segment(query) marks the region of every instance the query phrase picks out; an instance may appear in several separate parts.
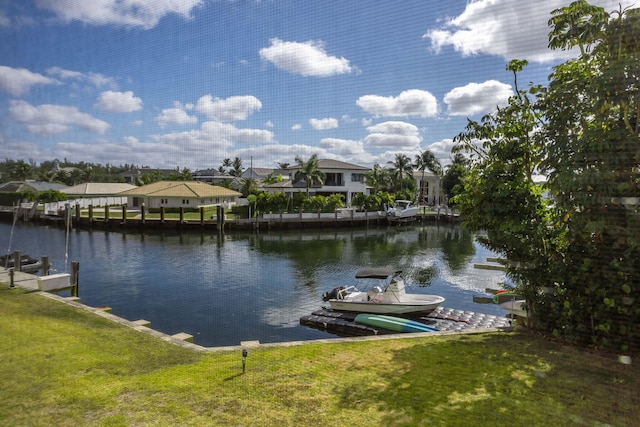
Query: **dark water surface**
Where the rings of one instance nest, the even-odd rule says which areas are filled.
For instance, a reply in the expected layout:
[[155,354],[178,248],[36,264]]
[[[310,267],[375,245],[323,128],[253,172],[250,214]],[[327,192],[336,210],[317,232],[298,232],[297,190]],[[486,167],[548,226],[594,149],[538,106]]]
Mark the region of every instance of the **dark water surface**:
[[[329,333],[299,325],[299,318],[325,306],[321,294],[343,284],[355,284],[354,273],[362,267],[388,267],[402,269],[410,292],[439,294],[446,298],[445,307],[502,315],[507,314],[496,305],[472,303],[472,295],[484,295],[485,287],[498,288],[505,275],[501,272],[473,269],[473,263],[483,263],[493,254],[479,245],[472,234],[455,225],[427,225],[330,231],[326,230],[274,232],[257,234],[239,233],[160,231],[109,231],[71,230],[67,241],[64,228],[44,226],[0,223],[0,248],[3,254],[17,250],[35,257],[48,255],[57,272],[69,271],[70,261],[80,261],[80,296],[85,305],[111,307],[113,314],[130,320],[145,319],[151,322],[153,328],[168,334],[184,332],[194,335],[194,343],[206,346],[238,345],[241,341],[280,342],[335,337]],[[68,247],[68,262],[65,270],[65,251]]]

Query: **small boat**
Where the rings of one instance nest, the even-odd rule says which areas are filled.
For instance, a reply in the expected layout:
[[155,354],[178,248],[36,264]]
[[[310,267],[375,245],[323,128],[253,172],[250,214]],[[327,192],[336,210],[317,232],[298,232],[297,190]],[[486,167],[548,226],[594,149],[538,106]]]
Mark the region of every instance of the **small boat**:
[[528,314],[527,315],[526,301],[518,291],[511,289],[506,289],[504,290],[499,290],[493,297],[493,302],[516,316],[527,318]]
[[516,299],[514,298],[500,303],[499,306],[504,309],[508,311],[512,314],[520,317],[527,318],[528,316],[526,300],[522,299]]
[[362,313],[355,316],[355,322],[364,325],[383,328],[393,331],[406,333],[423,332],[436,332],[438,329],[417,321],[412,320],[399,317]]
[[[42,266],[41,261],[27,255],[20,255],[20,271],[28,273],[34,273],[38,271]],[[5,256],[0,256],[0,267],[8,269],[16,267],[15,260],[13,255],[7,255]]]
[[413,221],[416,217],[418,213],[419,208],[412,203],[411,201],[407,200],[395,200],[393,207],[390,207],[387,211],[387,218],[389,222],[406,222]]
[[435,295],[406,293],[404,278],[400,277],[401,271],[387,268],[366,268],[357,272],[355,278],[360,279],[375,279],[383,281],[384,289],[379,286],[370,287],[367,291],[361,291],[355,286],[339,286],[323,295],[323,301],[328,302],[333,310],[350,311],[363,313],[386,314],[395,314],[414,313],[427,314],[433,311],[444,302],[445,298]]

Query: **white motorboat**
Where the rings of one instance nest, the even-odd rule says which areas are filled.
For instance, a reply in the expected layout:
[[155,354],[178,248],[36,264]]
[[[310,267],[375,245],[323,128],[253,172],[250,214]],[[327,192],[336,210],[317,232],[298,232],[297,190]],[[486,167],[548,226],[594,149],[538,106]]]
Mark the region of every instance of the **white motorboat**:
[[414,205],[411,201],[407,200],[395,200],[393,207],[390,207],[387,211],[387,219],[391,222],[404,222],[413,221],[416,217],[420,208]]
[[445,298],[435,295],[406,293],[404,280],[400,275],[401,271],[392,269],[380,268],[368,268],[357,271],[356,279],[377,279],[383,281],[384,288],[377,286],[373,286],[366,290],[361,290],[354,286],[339,286],[323,295],[323,300],[329,303],[332,309],[336,310],[380,314],[398,314],[415,313],[425,314],[431,312],[444,302]]
[[508,311],[512,314],[519,317],[528,318],[528,313],[526,304],[526,300],[522,299],[511,299],[499,303],[500,307]]

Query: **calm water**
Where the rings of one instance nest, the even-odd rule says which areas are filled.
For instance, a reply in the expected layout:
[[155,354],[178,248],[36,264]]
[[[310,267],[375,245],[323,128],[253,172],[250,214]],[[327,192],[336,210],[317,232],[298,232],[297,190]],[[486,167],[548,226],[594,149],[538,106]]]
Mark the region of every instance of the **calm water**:
[[[340,284],[354,284],[356,270],[368,266],[401,268],[411,292],[440,294],[446,298],[445,307],[504,315],[504,311],[494,305],[480,305],[472,302],[472,295],[482,295],[487,287],[498,288],[504,276],[501,272],[473,269],[473,263],[484,262],[492,254],[475,242],[473,235],[458,226],[440,225],[331,231],[272,232],[263,234],[237,233],[158,231],[137,232],[72,230],[69,235],[68,261],[80,261],[80,296],[86,305],[111,307],[114,314],[130,320],[145,319],[151,322],[153,328],[168,334],[183,332],[193,335],[195,343],[206,346],[238,345],[242,341],[278,342],[335,337],[328,333],[299,325],[299,318],[323,307],[322,294]],[[57,272],[65,272],[65,231],[61,228],[17,224],[14,229],[11,249],[36,257],[48,254]],[[7,254],[12,228],[10,224],[0,223],[0,249]]]

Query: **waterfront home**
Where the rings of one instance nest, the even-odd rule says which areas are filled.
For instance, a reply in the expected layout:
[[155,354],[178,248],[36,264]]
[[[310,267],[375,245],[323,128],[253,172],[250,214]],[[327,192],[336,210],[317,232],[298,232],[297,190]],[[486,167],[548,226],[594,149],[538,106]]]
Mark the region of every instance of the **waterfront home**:
[[426,205],[439,205],[447,202],[446,201],[441,193],[441,181],[440,177],[430,172],[425,171],[424,174],[420,171],[414,171],[412,175],[414,180],[415,180],[418,193],[416,198],[420,198],[422,194],[422,200],[417,200],[419,204]]
[[[326,175],[322,185],[313,185],[310,189],[310,196],[318,195],[329,196],[335,194],[340,194],[344,196],[344,200],[347,206],[350,206],[353,195],[358,193],[369,194],[370,190],[365,183],[365,175],[369,168],[331,159],[320,159],[318,163],[318,169]],[[301,168],[295,165],[282,170],[283,181],[260,187],[260,189],[271,193],[283,192],[288,195],[298,192],[306,192],[306,185],[304,181],[293,183],[294,174]]]
[[143,205],[150,210],[158,210],[162,207],[172,209],[184,208],[191,209],[196,209],[204,206],[221,205],[228,208],[236,204],[237,198],[241,196],[241,193],[224,187],[212,185],[197,181],[160,181],[119,193],[120,196],[127,197],[127,205],[130,207],[142,207]]

